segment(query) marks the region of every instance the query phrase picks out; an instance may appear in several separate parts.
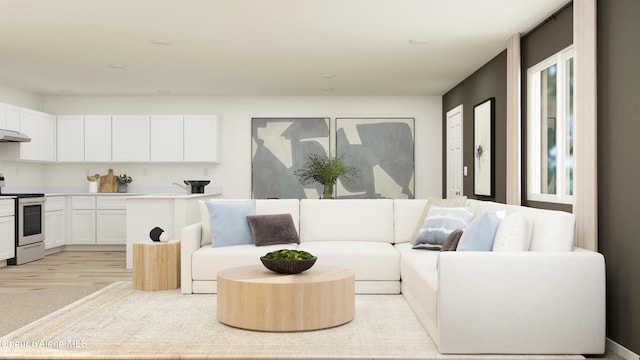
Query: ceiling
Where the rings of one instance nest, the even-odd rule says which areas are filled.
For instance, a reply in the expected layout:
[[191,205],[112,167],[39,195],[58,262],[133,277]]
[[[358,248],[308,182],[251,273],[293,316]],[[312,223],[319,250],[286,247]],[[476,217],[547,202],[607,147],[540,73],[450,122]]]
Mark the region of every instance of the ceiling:
[[0,0],[0,83],[43,95],[206,95],[229,96],[355,95],[418,96],[443,94],[506,48],[506,40],[515,33],[525,33],[563,6],[568,0],[208,0]]

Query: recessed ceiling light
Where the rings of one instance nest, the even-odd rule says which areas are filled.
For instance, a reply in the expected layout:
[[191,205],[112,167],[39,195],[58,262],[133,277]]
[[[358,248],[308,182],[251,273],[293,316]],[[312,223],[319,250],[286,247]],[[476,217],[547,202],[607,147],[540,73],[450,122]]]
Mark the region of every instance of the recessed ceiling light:
[[151,41],[154,45],[166,46],[171,45],[171,41],[163,39],[155,39]]
[[428,40],[426,39],[422,39],[418,38],[420,39],[413,39],[409,41],[410,44],[415,45],[424,45],[428,43]]
[[337,75],[334,74],[331,74],[327,73],[328,74],[323,74],[322,73],[321,78],[330,79],[328,78],[333,78]]
[[110,63],[112,64],[108,64],[109,67],[115,69],[124,69],[126,66],[122,64]]
[[171,93],[171,90],[168,90],[165,89],[161,90],[157,90],[158,93],[163,94],[167,94]]

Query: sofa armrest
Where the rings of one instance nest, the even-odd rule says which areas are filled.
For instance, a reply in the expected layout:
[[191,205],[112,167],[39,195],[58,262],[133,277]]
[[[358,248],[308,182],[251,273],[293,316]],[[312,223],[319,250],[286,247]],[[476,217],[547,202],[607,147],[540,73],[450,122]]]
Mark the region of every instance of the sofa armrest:
[[438,327],[440,331],[440,341],[439,348],[442,353],[536,353],[559,354],[600,354],[604,352],[605,340],[605,265],[603,255],[592,251],[548,252],[453,252],[441,253],[438,262]]
[[185,227],[181,231],[181,288],[181,294],[192,294],[192,254],[201,247],[201,223],[196,223]]

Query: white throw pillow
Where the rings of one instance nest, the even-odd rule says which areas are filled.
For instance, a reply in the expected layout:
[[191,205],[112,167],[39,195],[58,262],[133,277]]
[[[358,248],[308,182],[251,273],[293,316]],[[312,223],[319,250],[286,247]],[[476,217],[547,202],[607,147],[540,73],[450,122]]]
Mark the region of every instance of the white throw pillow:
[[532,229],[532,225],[521,213],[515,212],[505,217],[501,222],[497,230],[494,240],[493,247],[493,251],[527,251],[529,247]]
[[206,245],[211,244],[211,227],[209,215],[209,212],[206,205],[204,200],[198,200],[200,210],[201,222],[201,247]]

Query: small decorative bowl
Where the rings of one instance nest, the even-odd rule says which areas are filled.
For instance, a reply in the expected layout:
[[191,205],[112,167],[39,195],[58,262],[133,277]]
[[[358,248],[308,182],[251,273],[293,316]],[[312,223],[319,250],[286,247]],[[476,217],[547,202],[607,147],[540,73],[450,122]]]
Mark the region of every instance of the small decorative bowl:
[[260,259],[265,267],[270,270],[280,274],[295,274],[300,273],[311,268],[315,263],[318,257],[314,257],[309,259],[298,260],[288,259],[284,259],[278,260],[268,259],[263,256]]

